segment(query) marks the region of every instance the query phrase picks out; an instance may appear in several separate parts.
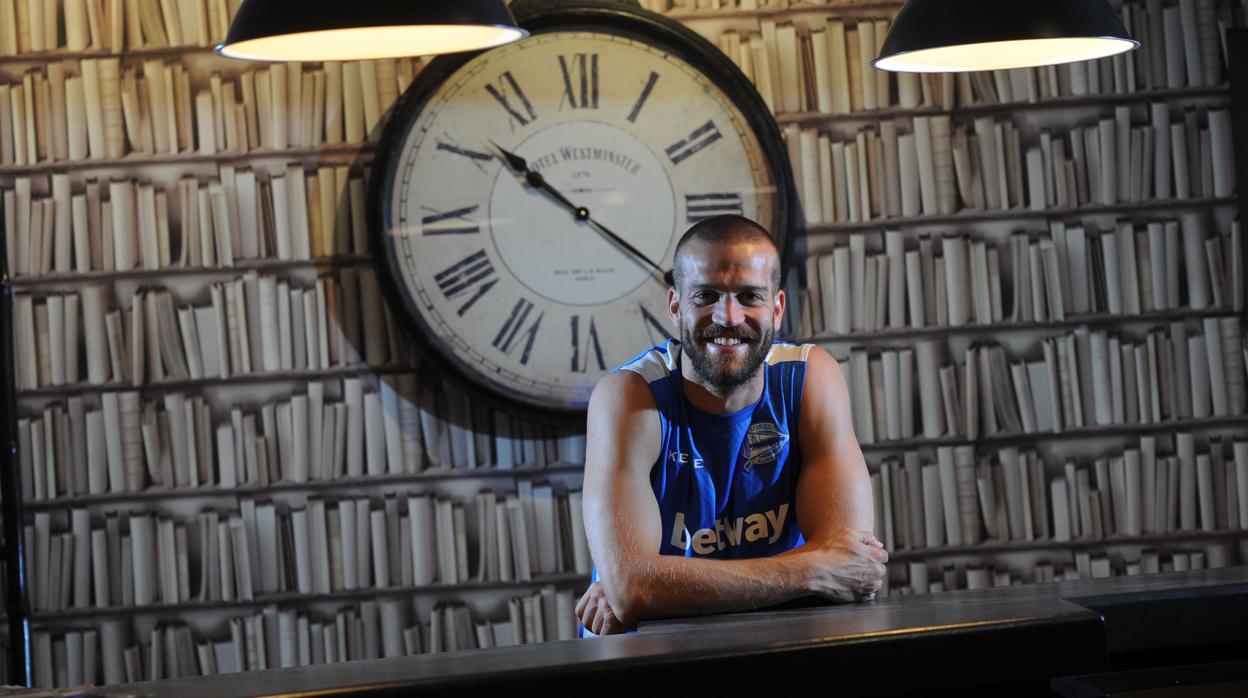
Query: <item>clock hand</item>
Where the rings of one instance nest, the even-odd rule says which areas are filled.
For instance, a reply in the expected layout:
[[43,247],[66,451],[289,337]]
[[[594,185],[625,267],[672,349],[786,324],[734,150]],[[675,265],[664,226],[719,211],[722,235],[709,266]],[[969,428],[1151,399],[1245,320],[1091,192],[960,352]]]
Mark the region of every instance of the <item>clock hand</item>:
[[578,207],[548,183],[540,173],[529,169],[526,160],[519,156],[504,149],[491,141],[494,148],[501,153],[505,161],[513,172],[523,175],[527,184],[546,193],[571,211],[578,220],[587,220],[589,216],[588,210],[583,207]]
[[664,271],[661,267],[639,251],[633,246],[598,222],[591,217],[585,219],[589,225],[637,258],[643,261],[653,268],[664,281],[669,285],[673,285],[673,277],[671,271]]
[[672,273],[663,269],[622,238],[592,218],[588,209],[574,204],[546,181],[540,173],[530,170],[525,159],[520,156],[505,149],[491,141],[491,145],[500,153],[510,169],[517,174],[524,175],[527,184],[546,193],[573,212],[577,220],[584,221],[600,233],[634,256],[652,267],[667,284],[671,285],[673,281]]

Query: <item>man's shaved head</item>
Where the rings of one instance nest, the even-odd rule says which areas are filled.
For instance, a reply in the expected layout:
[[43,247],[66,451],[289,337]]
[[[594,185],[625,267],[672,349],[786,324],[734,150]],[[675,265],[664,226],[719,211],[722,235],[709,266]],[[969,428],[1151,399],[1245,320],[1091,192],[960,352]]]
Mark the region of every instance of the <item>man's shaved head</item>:
[[719,215],[701,221],[690,228],[677,244],[673,261],[673,277],[675,289],[680,292],[683,287],[689,248],[696,243],[710,245],[763,244],[771,257],[771,288],[773,292],[779,288],[781,277],[780,251],[774,240],[765,228],[750,219],[736,215]]

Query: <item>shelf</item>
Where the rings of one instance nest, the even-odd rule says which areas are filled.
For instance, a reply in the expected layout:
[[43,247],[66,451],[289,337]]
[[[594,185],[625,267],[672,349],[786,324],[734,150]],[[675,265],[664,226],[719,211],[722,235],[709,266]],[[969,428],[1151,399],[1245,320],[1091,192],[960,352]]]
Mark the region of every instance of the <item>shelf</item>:
[[379,588],[312,594],[305,594],[295,591],[256,595],[255,599],[247,601],[193,601],[174,604],[154,604],[142,606],[126,606],[102,608],[77,608],[54,612],[32,612],[30,619],[33,624],[46,625],[59,621],[85,620],[111,616],[140,616],[167,613],[181,613],[238,609],[256,609],[271,605],[300,605],[322,602],[353,602],[400,596],[490,591],[511,589],[521,593],[548,585],[588,584],[590,576],[573,572],[539,576],[530,582],[471,582],[454,585],[436,585]]
[[1085,427],[1057,432],[1041,432],[987,435],[974,439],[961,437],[919,438],[861,444],[863,453],[897,453],[922,448],[934,448],[944,446],[966,446],[995,447],[1022,446],[1043,442],[1071,441],[1080,439],[1182,432],[1203,432],[1226,428],[1248,428],[1248,416],[1229,416],[1165,421],[1153,424],[1131,424]]
[[834,0],[828,3],[816,4],[799,4],[781,8],[763,8],[750,10],[736,9],[685,10],[662,13],[668,18],[683,22],[688,21],[724,19],[788,17],[796,14],[811,13],[831,14],[839,12],[851,12],[890,11],[890,16],[903,5],[903,0],[852,0],[839,2]]
[[20,291],[48,286],[82,285],[100,282],[159,279],[175,277],[222,276],[235,276],[248,271],[277,271],[315,269],[355,265],[372,264],[372,257],[365,255],[337,255],[307,260],[284,260],[273,258],[238,260],[232,267],[174,267],[158,269],[135,269],[120,271],[101,271],[57,273],[46,275],[13,277],[12,284],[15,290]]
[[343,144],[283,149],[279,150],[260,148],[245,152],[220,152],[213,154],[201,154],[194,151],[174,154],[150,154],[132,153],[121,158],[49,161],[25,165],[0,165],[0,176],[69,172],[81,170],[99,170],[147,165],[148,166],[203,163],[208,164],[229,164],[271,159],[294,159],[312,157],[345,155],[370,156],[375,152],[376,144]]
[[277,482],[265,486],[248,485],[232,488],[207,487],[174,489],[166,488],[154,488],[138,492],[109,493],[97,495],[79,495],[48,500],[26,501],[23,508],[28,511],[45,511],[88,506],[179,499],[253,498],[264,499],[273,493],[284,492],[332,493],[353,488],[412,485],[430,482],[470,479],[477,480],[500,480],[530,478],[584,472],[583,464],[560,463],[544,468],[527,467],[505,470],[489,467],[470,469],[430,469],[414,474],[386,475],[311,481],[303,483]]
[[1145,546],[1170,543],[1189,542],[1205,542],[1248,538],[1248,530],[1223,530],[1213,532],[1195,531],[1129,536],[1117,535],[1098,540],[1081,538],[1069,541],[1042,540],[1001,542],[995,541],[974,545],[953,546],[940,548],[904,549],[890,552],[890,562],[905,562],[945,557],[980,555],[1053,550],[1064,551],[1084,550],[1117,546]]
[[1025,208],[1003,209],[984,211],[966,210],[950,215],[929,215],[874,219],[870,221],[847,223],[816,224],[805,226],[804,233],[811,234],[869,231],[874,232],[883,229],[905,228],[990,221],[1063,219],[1076,217],[1119,214],[1128,215],[1143,212],[1192,209],[1207,207],[1239,205],[1238,198],[1234,196],[1162,200],[1157,200],[1109,205],[1093,205],[1074,208],[1048,208],[1038,211]]
[[59,48],[49,51],[20,53],[16,55],[0,56],[0,65],[10,64],[43,63],[66,60],[76,60],[96,58],[151,58],[165,56],[212,54],[212,48],[207,46],[185,45],[177,46],[134,48],[126,48],[121,54],[101,49],[89,49],[75,52],[65,48]]
[[170,390],[186,390],[295,381],[308,381],[359,376],[398,374],[417,371],[415,367],[401,366],[371,367],[363,364],[319,370],[305,370],[258,372],[235,375],[225,378],[206,378],[155,382],[136,386],[128,383],[113,382],[99,385],[82,383],[63,386],[50,386],[29,390],[17,391],[18,400],[27,399],[65,397],[82,394],[121,391],[138,391],[144,395],[161,394]]
[[1213,87],[1143,90],[1132,93],[1117,93],[1075,96],[1071,95],[1045,99],[1035,102],[1018,101],[994,104],[977,104],[958,106],[948,110],[937,107],[922,107],[909,109],[898,107],[844,114],[831,114],[819,112],[784,113],[776,115],[776,120],[781,126],[792,124],[807,126],[835,123],[874,121],[917,116],[949,115],[954,116],[987,114],[1009,112],[1067,109],[1084,106],[1099,106],[1138,103],[1175,99],[1195,99],[1230,96],[1229,84]]
[[1140,324],[1166,322],[1177,320],[1230,317],[1239,317],[1241,312],[1226,308],[1196,310],[1188,309],[1162,311],[1134,314],[1120,314],[1100,313],[1072,316],[1063,321],[1027,322],[1004,321],[996,324],[971,324],[955,326],[937,326],[917,328],[910,327],[869,332],[853,332],[846,334],[822,334],[794,340],[795,343],[811,343],[840,346],[857,343],[872,343],[921,338],[939,338],[966,335],[981,335],[1005,332],[1046,331],[1078,328],[1084,326],[1113,327],[1131,324]]

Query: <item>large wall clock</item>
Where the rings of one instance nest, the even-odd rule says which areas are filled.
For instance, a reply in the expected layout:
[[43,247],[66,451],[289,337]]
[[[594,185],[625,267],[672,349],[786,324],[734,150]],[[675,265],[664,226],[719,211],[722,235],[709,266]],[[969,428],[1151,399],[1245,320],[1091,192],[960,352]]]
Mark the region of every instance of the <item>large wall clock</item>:
[[371,184],[371,243],[388,303],[433,365],[509,403],[550,415],[583,413],[593,386],[607,371],[674,332],[666,312],[664,271],[670,270],[675,244],[693,222],[721,212],[752,217],[773,232],[782,250],[789,249],[792,178],[778,129],[752,85],[713,45],[676,23],[626,2],[560,2],[513,3],[518,20],[532,35],[521,42],[482,53],[442,57],[432,62],[403,96],[383,134]]

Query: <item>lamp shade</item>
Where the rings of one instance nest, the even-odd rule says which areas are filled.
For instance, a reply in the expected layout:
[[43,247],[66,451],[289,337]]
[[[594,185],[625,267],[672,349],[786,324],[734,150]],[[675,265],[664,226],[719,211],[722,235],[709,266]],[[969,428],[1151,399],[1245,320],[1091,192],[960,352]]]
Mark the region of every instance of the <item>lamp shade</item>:
[[494,47],[524,38],[528,33],[517,26],[511,13],[501,0],[244,0],[224,41],[213,49],[226,57],[267,61],[361,60],[456,52]]
[[898,14],[874,64],[878,69],[902,72],[952,72],[1022,68],[1102,58],[1134,49],[1140,44],[1129,36],[1121,20],[1105,0],[908,0]]

